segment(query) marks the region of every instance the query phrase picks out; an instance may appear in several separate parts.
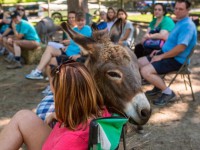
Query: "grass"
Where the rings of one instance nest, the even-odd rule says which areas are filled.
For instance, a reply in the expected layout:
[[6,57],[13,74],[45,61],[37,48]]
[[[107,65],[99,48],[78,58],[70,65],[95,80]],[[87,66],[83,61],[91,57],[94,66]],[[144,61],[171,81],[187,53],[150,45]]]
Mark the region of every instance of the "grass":
[[136,21],[147,22],[151,22],[152,18],[152,14],[144,14],[140,15],[134,15],[128,16],[128,19],[132,21]]
[[[148,22],[146,23],[151,22],[152,18],[152,14],[144,14],[140,15],[132,15],[127,18],[132,21],[137,21],[146,22]],[[196,12],[194,13],[191,14],[196,14],[200,15],[200,12]],[[200,31],[200,26],[199,27],[198,25],[197,30]]]
[[[140,15],[132,15],[128,16],[128,20],[135,21],[147,22],[147,23],[151,22],[152,18],[152,14],[144,14]],[[93,22],[96,22],[98,19],[98,17],[94,17],[93,20]],[[200,16],[200,12],[196,12],[194,13],[191,14],[199,14]],[[32,22],[32,26],[33,24],[35,27],[36,23],[37,22]],[[55,22],[55,24],[59,25],[61,22]],[[200,30],[200,26],[199,25],[197,29],[198,29],[199,32]]]

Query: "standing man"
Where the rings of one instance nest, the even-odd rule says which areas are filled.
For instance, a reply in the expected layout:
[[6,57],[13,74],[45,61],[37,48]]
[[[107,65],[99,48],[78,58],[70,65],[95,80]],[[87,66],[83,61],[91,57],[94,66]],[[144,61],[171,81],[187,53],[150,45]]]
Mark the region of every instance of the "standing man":
[[180,68],[193,48],[196,44],[197,40],[197,32],[196,27],[192,20],[189,17],[189,11],[191,4],[189,0],[177,0],[175,6],[175,10],[174,12],[176,16],[177,22],[174,29],[173,29],[165,43],[160,52],[156,51],[153,51],[150,56],[140,58],[138,60],[141,74],[143,77],[145,79],[155,86],[153,90],[149,91],[146,92],[147,95],[154,95],[162,91],[162,95],[152,103],[156,105],[162,106],[170,102],[174,101],[175,95],[175,94],[170,88],[165,85],[164,81],[160,78],[159,74],[165,74],[180,69]]
[[15,60],[12,64],[7,66],[8,69],[12,69],[21,68],[22,66],[20,62],[21,56],[21,50],[33,50],[37,48],[39,46],[40,40],[34,27],[29,23],[21,18],[20,14],[16,11],[15,11],[11,13],[12,22],[12,28],[14,33],[14,37],[13,38],[9,38],[8,37],[7,42],[5,45],[6,49],[14,53],[15,59]]

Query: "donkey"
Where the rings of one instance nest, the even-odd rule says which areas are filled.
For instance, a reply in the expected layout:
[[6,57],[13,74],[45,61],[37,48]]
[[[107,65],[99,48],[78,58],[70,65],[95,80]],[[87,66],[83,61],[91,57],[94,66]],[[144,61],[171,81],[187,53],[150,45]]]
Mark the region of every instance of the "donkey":
[[53,39],[53,35],[58,29],[59,31],[59,27],[55,25],[52,19],[48,17],[45,17],[36,24],[36,30],[40,38],[42,43],[47,44],[49,40],[52,41]]
[[136,57],[130,49],[115,44],[111,41],[107,31],[94,31],[92,38],[84,37],[83,35],[79,34],[72,30],[68,24],[62,22],[61,26],[66,33],[82,48],[81,50],[83,55],[88,54],[88,57],[85,64],[90,71],[94,78],[104,98],[105,104],[110,111],[118,113],[122,112],[126,114],[130,118],[134,124],[139,125],[143,125],[149,120],[151,112],[150,104],[146,97],[142,91],[141,84],[141,78],[137,61]]

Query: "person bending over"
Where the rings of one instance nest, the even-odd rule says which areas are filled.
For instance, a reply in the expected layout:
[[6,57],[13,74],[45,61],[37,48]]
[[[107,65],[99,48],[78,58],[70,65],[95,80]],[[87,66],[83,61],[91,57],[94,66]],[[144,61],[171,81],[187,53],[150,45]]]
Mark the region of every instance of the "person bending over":
[[11,13],[12,23],[12,28],[14,33],[14,37],[10,38],[7,39],[7,43],[5,45],[6,49],[13,53],[15,57],[15,61],[10,65],[7,66],[8,69],[12,69],[21,68],[22,66],[20,62],[22,49],[23,50],[33,50],[37,48],[40,44],[40,40],[34,27],[29,23],[21,18],[20,14],[16,11],[15,11]]
[[140,70],[142,77],[148,81],[155,86],[151,91],[147,91],[146,94],[149,95],[153,95],[158,93],[162,91],[162,93],[160,97],[153,102],[153,104],[157,105],[162,106],[170,102],[174,101],[175,95],[175,93],[168,87],[166,85],[159,75],[160,74],[165,74],[180,69],[180,68],[196,44],[197,40],[197,32],[196,27],[192,20],[189,17],[189,9],[191,5],[191,3],[187,0],[177,0],[175,6],[175,10],[174,12],[178,20],[175,26],[175,27],[170,34],[161,51],[157,52],[158,51],[153,51],[150,56],[144,57],[142,57],[138,59]]
[[52,120],[50,119],[45,123],[39,118],[31,111],[27,110],[22,110],[16,113],[9,123],[2,131],[0,134],[0,144],[1,150],[6,150],[11,149],[18,150],[24,142],[28,149],[35,150],[66,150],[64,149],[73,150],[75,149],[80,150],[85,150],[88,148],[89,128],[89,124],[91,120],[100,117],[110,117],[111,115],[104,106],[102,97],[96,85],[94,80],[87,69],[84,65],[78,62],[69,61],[64,63],[52,71],[51,75],[53,79],[52,82],[52,89],[54,93],[55,103],[55,117],[57,122],[52,130],[48,124]]

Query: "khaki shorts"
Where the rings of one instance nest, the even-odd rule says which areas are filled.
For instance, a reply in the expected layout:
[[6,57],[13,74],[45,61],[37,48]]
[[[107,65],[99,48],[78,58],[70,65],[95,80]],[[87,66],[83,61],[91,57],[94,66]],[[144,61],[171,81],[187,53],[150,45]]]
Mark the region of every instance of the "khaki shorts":
[[36,42],[37,41],[23,40],[15,40],[15,44],[16,42],[20,47],[22,50],[33,50],[37,48],[38,46],[39,48],[40,43]]

